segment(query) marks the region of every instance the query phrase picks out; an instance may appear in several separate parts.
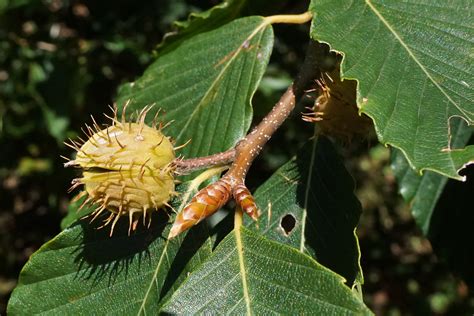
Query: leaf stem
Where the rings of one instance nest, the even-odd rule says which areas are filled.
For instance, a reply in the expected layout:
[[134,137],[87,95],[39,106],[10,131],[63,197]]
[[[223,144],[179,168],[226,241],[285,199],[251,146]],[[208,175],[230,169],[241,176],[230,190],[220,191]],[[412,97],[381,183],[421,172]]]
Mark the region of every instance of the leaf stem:
[[281,23],[290,24],[303,24],[310,21],[312,17],[311,11],[310,13],[309,11],[304,13],[295,15],[277,15],[269,16],[264,18],[266,23],[271,24]]
[[228,165],[234,161],[236,152],[234,148],[227,150],[227,151],[207,156],[187,159],[177,159],[174,161],[175,171],[178,174],[187,174],[193,171],[205,168],[222,165]]

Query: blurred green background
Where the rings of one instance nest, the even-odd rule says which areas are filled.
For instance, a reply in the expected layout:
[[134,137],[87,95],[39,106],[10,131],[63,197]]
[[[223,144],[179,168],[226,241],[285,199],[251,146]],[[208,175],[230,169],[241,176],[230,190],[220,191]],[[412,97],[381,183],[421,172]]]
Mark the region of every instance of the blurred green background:
[[[118,86],[139,76],[156,56],[152,53],[165,33],[172,30],[172,21],[185,19],[190,12],[202,11],[215,5],[219,1],[132,1],[0,0],[0,314],[4,313],[10,292],[16,284],[19,272],[32,253],[59,232],[59,222],[64,215],[71,195],[66,194],[75,170],[64,169],[62,155],[68,157],[73,153],[62,142],[78,135],[84,123],[90,122],[90,115],[105,123],[103,112],[108,113]],[[389,166],[390,152],[372,137],[341,145],[340,150],[357,184],[357,194],[363,205],[364,211],[358,231],[362,252],[362,262],[366,283],[364,287],[365,301],[377,315],[452,315],[473,314],[474,299],[463,281],[451,274],[446,264],[435,256],[429,241],[423,237],[412,219],[409,208],[398,195],[396,182]],[[277,39],[269,68],[255,99],[255,121],[264,116],[287,86],[302,60],[307,39],[307,29],[303,26],[275,26]],[[311,133],[312,125],[300,122],[300,108],[275,136],[252,168],[248,182],[252,190],[268,178],[274,170],[287,161]],[[308,1],[263,1],[248,4],[243,13],[263,15],[304,12]]]

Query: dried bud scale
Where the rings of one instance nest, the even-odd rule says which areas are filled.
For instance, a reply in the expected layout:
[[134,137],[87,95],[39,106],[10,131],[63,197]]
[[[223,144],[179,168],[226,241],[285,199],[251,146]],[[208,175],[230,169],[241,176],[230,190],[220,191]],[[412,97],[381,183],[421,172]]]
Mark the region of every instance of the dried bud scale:
[[213,214],[226,204],[230,197],[231,193],[231,183],[225,176],[219,180],[200,190],[176,217],[175,221],[170,231],[168,238],[172,238],[195,225],[207,217]]
[[260,215],[260,212],[255,202],[254,198],[244,183],[239,183],[233,187],[233,195],[235,200],[238,205],[242,208],[243,212],[250,216],[253,220],[257,221]]
[[226,204],[232,195],[240,208],[256,222],[261,214],[252,195],[243,182],[227,175],[217,181],[200,190],[182,210],[176,217],[175,221],[170,231],[168,238],[172,238],[192,227],[213,214]]

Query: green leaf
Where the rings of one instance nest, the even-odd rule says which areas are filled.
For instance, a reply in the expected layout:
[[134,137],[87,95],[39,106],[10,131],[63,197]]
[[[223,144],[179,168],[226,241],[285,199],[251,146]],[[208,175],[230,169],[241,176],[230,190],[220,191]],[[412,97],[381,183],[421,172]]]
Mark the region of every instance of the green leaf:
[[320,265],[310,257],[299,252],[295,249],[264,238],[241,226],[241,230],[235,230],[222,241],[208,260],[193,273],[181,287],[176,290],[161,312],[173,314],[232,314],[241,315],[246,313],[259,315],[274,314],[308,314],[337,315],[370,314],[369,310],[343,283],[343,278]]
[[128,113],[150,104],[157,103],[148,116],[151,120],[158,109],[162,109],[165,114],[161,117],[164,122],[175,121],[165,130],[166,134],[175,138],[178,145],[183,144],[190,140],[193,145],[186,147],[179,153],[187,158],[208,155],[229,149],[247,133],[252,117],[252,110],[250,101],[266,68],[273,44],[273,35],[271,26],[264,24],[262,17],[249,17],[234,21],[216,30],[198,35],[187,41],[171,52],[163,55],[145,71],[142,77],[132,83],[126,84],[120,88],[117,103],[122,107],[128,99],[132,101],[127,109]]
[[236,18],[239,14],[247,0],[225,0],[209,9],[203,12],[195,13],[191,13],[186,21],[178,21],[174,22],[174,26],[175,30],[166,34],[165,35],[161,43],[157,46],[158,54],[168,50],[173,49],[184,41],[197,34],[212,30]]
[[[396,149],[392,154],[392,166],[399,185],[399,190],[404,199],[411,204],[411,211],[418,225],[422,230],[426,236],[430,228],[432,215],[438,200],[445,186],[448,179],[445,177],[430,171],[425,172],[422,176],[418,175],[409,165],[402,153]],[[454,148],[464,147],[472,134],[472,129],[459,120],[453,124],[452,129],[453,134],[451,142]]]
[[[93,310],[97,314],[114,313],[156,313],[163,298],[169,297],[193,269],[205,260],[212,250],[212,243],[205,223],[170,241],[164,239],[169,230],[168,219],[164,212],[157,212],[150,230],[143,228],[135,234],[127,236],[128,220],[120,220],[111,238],[107,229],[98,230],[86,221],[81,221],[68,228],[33,255],[21,273],[19,283],[9,303],[9,313],[19,313],[85,314]],[[167,121],[176,120],[166,131],[181,145],[193,135],[192,143],[182,152],[187,155],[206,155],[226,149],[246,134],[252,115],[250,100],[264,72],[273,43],[272,27],[263,24],[263,18],[251,17],[236,21],[213,31],[201,34],[185,42],[177,49],[162,56],[133,84],[125,85],[119,94],[119,104],[123,105],[126,99],[131,99],[129,111],[140,110],[146,105],[156,102],[155,112],[160,108],[167,112],[163,119]],[[191,198],[197,186],[192,186],[181,198]],[[185,183],[181,188],[188,190]],[[149,114],[150,121],[154,114]]]
[[95,207],[88,204],[83,206],[79,211],[79,209],[82,204],[86,199],[86,197],[85,196],[74,202],[71,202],[68,207],[67,214],[62,220],[60,226],[63,230],[81,218],[85,216],[86,216],[94,211]]
[[204,225],[194,230],[184,238],[180,237],[170,242],[166,241],[162,236],[166,236],[168,228],[166,215],[162,212],[150,229],[144,229],[131,236],[127,236],[127,226],[124,221],[120,222],[116,235],[110,238],[107,230],[97,230],[86,222],[80,222],[65,230],[35,253],[24,267],[20,276],[19,284],[13,293],[8,306],[8,314],[34,314],[38,313],[86,315],[93,311],[97,314],[123,314],[152,312],[158,308],[160,297],[164,297],[176,280],[183,277],[210,254],[211,248]]
[[[471,174],[466,174],[466,182],[455,181],[429,171],[420,176],[411,169],[403,155],[398,150],[392,153],[392,167],[399,184],[399,190],[405,200],[411,204],[411,211],[418,225],[430,240],[434,250],[439,258],[446,261],[454,273],[460,274],[469,285],[474,285],[474,274],[472,268],[474,264],[474,234],[472,230],[472,224],[474,220],[474,215],[472,208],[471,196],[474,191],[474,174],[472,166],[466,169]],[[461,121],[457,121],[453,128],[452,142],[454,147],[461,147],[466,145],[473,134],[471,129]]]
[[360,251],[355,231],[361,212],[361,206],[354,193],[354,183],[352,178],[345,168],[333,146],[327,138],[320,136],[307,143],[299,152],[296,157],[282,167],[255,192],[255,198],[262,212],[258,225],[251,223],[252,229],[269,238],[291,246],[314,257],[321,264],[345,277],[350,287],[357,277],[362,278],[362,273],[359,262],[360,256]]
[[66,133],[70,123],[67,117],[57,115],[54,111],[49,108],[45,106],[43,109],[43,113],[46,125],[48,129],[50,135],[52,136],[60,143],[64,141],[66,136]]
[[472,126],[474,119],[474,106],[472,89],[474,76],[472,60],[472,1],[467,0],[449,1],[440,0],[430,1],[390,1],[312,0],[310,9],[314,14],[311,35],[314,39],[329,43],[333,49],[341,52],[344,56],[341,72],[344,78],[358,79],[358,103],[362,111],[374,120],[379,140],[402,150],[412,167],[419,171],[430,170],[457,179],[463,179],[457,173],[465,164],[474,161],[474,145],[453,151],[450,142],[450,128],[454,117],[461,117]]
[[[112,237],[108,237],[108,229],[97,230],[98,224],[89,223],[88,219],[77,222],[47,243],[33,255],[20,274],[19,284],[12,295],[8,308],[13,313],[20,311],[27,314],[38,313],[56,314],[61,313],[88,314],[84,312],[92,309],[101,314],[128,311],[141,314],[157,310],[163,300],[170,296],[189,274],[209,256],[214,246],[205,222],[171,241],[165,239],[169,232],[169,219],[165,212],[158,212],[154,216],[150,230],[140,226],[138,232],[128,236],[128,225],[126,220],[120,221]],[[182,184],[177,188],[181,195],[175,202],[176,209],[180,210],[198,190],[201,183],[220,170],[204,171],[208,175]],[[62,225],[66,225],[91,211],[92,207],[76,212],[82,199],[70,205],[69,215],[63,221]],[[112,307],[98,311],[97,307],[103,305]],[[40,300],[36,297],[38,292],[45,293]],[[103,301],[104,296],[110,297],[110,300]],[[67,290],[63,290],[64,284],[68,284]]]
[[37,1],[29,0],[0,0],[0,14],[5,12],[11,9],[15,9],[15,8],[23,6],[28,4],[33,5],[35,5]]

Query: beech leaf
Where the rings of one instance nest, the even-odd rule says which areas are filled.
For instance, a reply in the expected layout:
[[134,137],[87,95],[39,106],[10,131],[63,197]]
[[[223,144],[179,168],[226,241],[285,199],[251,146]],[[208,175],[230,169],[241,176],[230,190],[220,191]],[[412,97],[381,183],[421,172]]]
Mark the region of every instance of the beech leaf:
[[407,158],[411,166],[418,171],[429,170],[457,179],[464,179],[457,172],[467,164],[474,162],[474,145],[455,149],[450,142],[453,120],[457,117],[472,125],[474,121],[474,69],[472,61],[472,0],[449,1],[441,0],[419,1],[391,1],[313,0],[309,8],[314,15],[310,33],[313,39],[329,43],[332,48],[345,56],[341,65],[342,78],[349,78],[358,80],[358,105],[362,111],[374,120],[376,131],[380,141],[400,149]]

